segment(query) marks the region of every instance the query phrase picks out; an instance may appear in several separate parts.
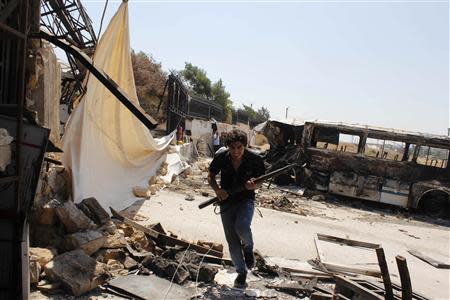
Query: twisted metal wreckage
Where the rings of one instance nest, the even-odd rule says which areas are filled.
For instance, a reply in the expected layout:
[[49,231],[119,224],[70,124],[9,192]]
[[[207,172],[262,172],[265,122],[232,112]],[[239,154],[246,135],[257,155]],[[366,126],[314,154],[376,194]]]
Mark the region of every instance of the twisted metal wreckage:
[[[300,163],[307,163],[307,167],[296,175],[294,182],[310,189],[366,200],[390,204],[406,208],[421,209],[429,214],[450,217],[450,167],[448,163],[450,148],[450,137],[417,133],[366,126],[326,122],[309,122],[292,124],[275,121],[269,121],[257,129],[268,137],[272,148],[266,155],[265,159],[272,167],[277,168],[297,157]],[[285,184],[292,181],[289,176],[284,176],[277,181]]]

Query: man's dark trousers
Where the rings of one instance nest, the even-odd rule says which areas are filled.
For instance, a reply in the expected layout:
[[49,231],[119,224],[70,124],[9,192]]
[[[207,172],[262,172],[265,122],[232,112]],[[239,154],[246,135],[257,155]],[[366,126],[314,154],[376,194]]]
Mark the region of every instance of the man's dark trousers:
[[221,217],[225,235],[229,248],[230,255],[233,263],[236,269],[236,272],[240,274],[246,274],[246,267],[243,252],[252,254],[253,250],[253,241],[251,228],[251,224],[254,212],[254,199],[238,199],[236,200],[229,200],[233,203],[226,203],[221,208]]

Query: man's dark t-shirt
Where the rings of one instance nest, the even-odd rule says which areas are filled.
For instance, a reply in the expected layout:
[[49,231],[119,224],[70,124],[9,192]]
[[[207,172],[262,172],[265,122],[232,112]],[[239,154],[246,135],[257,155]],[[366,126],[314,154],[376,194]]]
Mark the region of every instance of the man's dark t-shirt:
[[[216,174],[221,173],[221,181],[220,186],[228,192],[235,189],[244,187],[246,181],[252,178],[257,178],[265,173],[264,163],[261,157],[245,149],[244,152],[241,164],[236,172],[232,166],[230,154],[228,150],[217,154],[211,163],[209,169],[210,173]],[[255,192],[252,190],[245,190],[232,196],[231,195],[229,200],[255,199]]]

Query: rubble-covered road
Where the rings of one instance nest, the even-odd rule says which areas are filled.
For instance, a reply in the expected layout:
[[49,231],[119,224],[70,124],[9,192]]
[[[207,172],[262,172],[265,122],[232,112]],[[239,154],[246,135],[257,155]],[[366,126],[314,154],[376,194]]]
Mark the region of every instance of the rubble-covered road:
[[[256,211],[253,223],[253,229],[256,248],[260,250],[263,255],[296,259],[304,262],[317,257],[314,239],[318,233],[381,244],[386,254],[386,258],[393,282],[400,282],[395,261],[395,255],[401,255],[407,258],[413,289],[433,299],[450,299],[450,269],[438,269],[410,255],[406,250],[414,249],[441,261],[448,263],[450,250],[450,235],[448,227],[408,219],[354,208],[342,207],[324,202],[314,201],[286,194],[286,199],[297,202],[297,206],[301,206],[303,213],[295,214],[260,208],[263,218]],[[164,190],[146,200],[137,201],[136,204],[127,209],[128,215],[144,225],[160,222],[167,230],[190,240],[206,240],[226,244],[219,216],[215,215],[212,206],[199,211],[197,205],[209,197],[188,195]],[[343,264],[377,268],[375,251],[353,249],[335,244],[331,246],[325,243],[320,246],[327,260]]]

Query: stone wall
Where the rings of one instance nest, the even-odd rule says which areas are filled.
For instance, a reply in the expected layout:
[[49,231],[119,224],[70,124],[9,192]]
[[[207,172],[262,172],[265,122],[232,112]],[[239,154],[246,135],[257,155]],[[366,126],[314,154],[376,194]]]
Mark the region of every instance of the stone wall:
[[26,108],[31,111],[35,112],[37,121],[42,126],[51,129],[50,139],[55,145],[60,145],[60,109],[59,105],[61,93],[61,67],[51,46],[48,42],[42,41],[42,47],[35,49],[35,58],[36,62],[33,75],[28,85],[26,100]]

